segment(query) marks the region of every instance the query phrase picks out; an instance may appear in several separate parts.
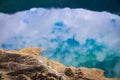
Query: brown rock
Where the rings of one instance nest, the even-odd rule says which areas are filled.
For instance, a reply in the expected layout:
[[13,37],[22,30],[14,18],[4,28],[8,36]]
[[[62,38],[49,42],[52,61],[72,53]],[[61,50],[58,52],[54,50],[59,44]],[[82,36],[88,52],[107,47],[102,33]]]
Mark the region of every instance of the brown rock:
[[3,73],[0,73],[0,80],[10,80],[10,77],[7,75]]
[[40,54],[42,51],[42,49],[38,47],[34,47],[36,48],[27,48],[20,50],[15,50],[9,51],[2,49],[0,49],[0,80],[120,80],[119,78],[110,79],[103,76],[104,71],[99,69],[91,68],[93,69],[86,68],[82,68],[66,67],[58,62],[53,61],[43,57],[39,56],[39,52]]
[[23,74],[21,74],[17,76],[16,80],[31,80],[29,77]]
[[27,54],[32,55],[39,56],[42,51],[43,50],[39,47],[35,47],[33,48],[31,47],[27,47],[29,48],[25,48],[20,50],[13,50],[9,52],[12,52],[22,54]]
[[0,54],[4,53],[6,50],[2,48],[0,48]]
[[66,76],[71,77],[75,76],[74,75],[74,74],[71,68],[66,68],[64,72]]
[[10,62],[14,62],[22,64],[33,65],[39,65],[39,63],[40,65],[39,60],[32,56],[28,55],[23,55],[10,52],[12,53],[9,53],[8,52],[4,54],[0,54],[0,63]]

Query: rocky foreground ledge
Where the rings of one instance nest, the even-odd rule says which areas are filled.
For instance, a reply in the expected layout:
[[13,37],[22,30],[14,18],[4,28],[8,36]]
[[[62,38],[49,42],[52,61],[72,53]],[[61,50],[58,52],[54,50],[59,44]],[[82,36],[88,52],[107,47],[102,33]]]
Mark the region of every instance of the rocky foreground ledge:
[[39,55],[41,54],[38,54],[42,52],[42,49],[38,47],[34,47],[36,48],[27,48],[19,50],[14,50],[10,51],[0,48],[0,80],[120,80],[120,79],[113,79],[107,78],[103,76],[104,72],[103,70],[92,68],[91,69],[87,68],[81,68],[67,67],[63,65],[58,62],[53,61]]

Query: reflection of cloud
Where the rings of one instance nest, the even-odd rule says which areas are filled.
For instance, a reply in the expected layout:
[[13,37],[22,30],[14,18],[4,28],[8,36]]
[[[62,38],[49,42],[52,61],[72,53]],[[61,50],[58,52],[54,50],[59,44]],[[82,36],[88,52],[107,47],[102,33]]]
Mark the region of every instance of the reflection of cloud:
[[[115,46],[113,47],[120,46],[120,37],[118,33],[119,33],[120,29],[120,17],[116,15],[111,14],[106,12],[94,12],[82,9],[71,9],[67,8],[61,9],[51,9],[49,10],[41,8],[37,9],[38,8],[33,8],[32,10],[20,12],[12,15],[9,15],[0,13],[0,40],[0,44],[7,41],[8,42],[7,40],[13,36],[25,36],[30,38],[29,41],[33,41],[32,38],[36,39],[46,35],[49,37],[51,36],[46,34],[48,34],[51,32],[57,32],[54,34],[58,35],[58,32],[62,32],[63,32],[63,34],[59,33],[59,35],[64,35],[63,39],[68,38],[76,34],[76,39],[82,43],[84,43],[87,38],[91,38],[95,39],[99,42],[101,42],[110,46]],[[28,44],[27,44],[28,46],[30,45]]]
[[114,72],[117,73],[115,75],[119,77],[120,77],[120,68],[119,70],[120,66],[120,59],[118,63],[117,62],[114,68]]
[[[67,27],[72,29],[71,33],[74,34],[76,34],[76,38],[80,41],[83,42],[88,38],[94,38],[101,42],[105,42],[105,43],[113,45],[117,43],[118,43],[119,39],[119,35],[118,33],[120,29],[120,17],[115,15],[110,14],[105,12],[102,13],[98,12],[94,12],[82,9],[71,9],[67,8],[61,9],[51,9],[49,10],[41,8],[37,9],[38,8],[34,8],[28,11],[21,12],[11,15],[4,14],[0,13],[0,33],[0,37],[1,39],[0,44],[10,37],[16,35],[21,35],[28,36],[32,35],[33,36],[37,34],[37,36],[41,36],[40,37],[47,33],[51,32],[51,28],[53,27],[54,23],[61,21],[62,22],[67,25]],[[64,28],[64,25],[60,23],[57,25],[62,25]],[[111,39],[112,41],[114,37],[115,40],[113,41],[111,43]],[[60,28],[59,28],[59,29],[63,30]],[[114,26],[114,30],[113,28]],[[102,34],[102,38],[101,36]],[[32,33],[33,32],[35,33]]]
[[[120,46],[119,41],[120,41],[120,37],[118,33],[119,33],[120,29],[120,17],[109,13],[103,12],[94,12],[82,9],[71,9],[67,8],[61,9],[51,9],[49,10],[41,8],[37,9],[38,8],[33,8],[32,10],[20,12],[12,15],[9,15],[0,13],[0,40],[1,38],[0,43],[1,44],[11,37],[14,36],[22,36],[31,37],[31,39],[39,37],[39,38],[45,35],[50,36],[46,34],[48,34],[51,32],[59,32],[57,31],[64,32],[71,32],[69,33],[64,33],[64,38],[68,38],[68,36],[70,37],[76,34],[76,39],[82,43],[84,43],[87,38],[91,38],[95,39],[99,42],[101,42],[110,46]],[[62,35],[61,33],[60,35]],[[113,39],[114,37],[114,41]]]
[[[120,17],[106,12],[95,12],[87,10],[81,9],[72,9],[68,8],[60,9],[50,9],[38,8],[33,8],[33,9],[26,11],[16,13],[11,15],[0,13],[0,46],[1,46],[8,49],[18,49],[29,46],[40,46],[44,49],[44,53],[43,55],[56,60],[56,59],[62,62],[67,65],[73,65],[78,67],[80,65],[85,65],[89,67],[91,66],[95,67],[99,62],[103,64],[105,60],[110,66],[111,64],[107,62],[110,60],[114,61],[115,57],[120,55],[120,38],[119,34],[120,28]],[[116,73],[116,75],[120,73],[119,71],[117,71],[119,64],[117,65],[111,65],[116,68],[114,70]],[[109,57],[112,55],[114,55],[115,56]],[[120,61],[116,61],[116,63],[118,62]],[[108,67],[107,65],[104,67]]]

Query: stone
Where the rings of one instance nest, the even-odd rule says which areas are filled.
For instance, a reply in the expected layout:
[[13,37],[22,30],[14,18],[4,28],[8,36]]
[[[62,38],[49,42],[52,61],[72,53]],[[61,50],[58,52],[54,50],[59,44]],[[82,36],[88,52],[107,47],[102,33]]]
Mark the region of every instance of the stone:
[[65,74],[66,75],[70,77],[73,77],[74,75],[74,74],[71,68],[66,68],[64,72]]
[[0,80],[120,80],[119,78],[108,78],[104,77],[104,71],[99,69],[93,68],[87,68],[83,67],[79,68],[75,68],[71,66],[72,67],[67,67],[60,63],[52,60],[50,60],[46,58],[39,55],[42,51],[41,48],[36,47],[34,48],[27,48],[19,50],[14,50],[8,51],[4,49],[1,48],[0,51]]
[[17,76],[16,80],[31,80],[29,77],[23,74],[21,74]]
[[27,47],[29,48],[25,48],[20,50],[13,50],[9,52],[12,52],[22,54],[26,54],[38,56],[40,55],[40,52],[41,54],[43,50],[39,47],[35,47],[31,48],[33,47]]

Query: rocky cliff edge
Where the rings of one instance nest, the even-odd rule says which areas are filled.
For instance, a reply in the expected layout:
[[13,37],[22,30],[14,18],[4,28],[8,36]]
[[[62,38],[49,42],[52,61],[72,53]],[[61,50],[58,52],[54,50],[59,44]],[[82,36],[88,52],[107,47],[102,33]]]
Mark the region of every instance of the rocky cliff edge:
[[44,57],[40,56],[40,54],[42,51],[42,49],[38,47],[33,47],[35,48],[27,48],[19,50],[7,50],[0,48],[0,80],[120,80],[119,78],[117,79],[118,78],[113,79],[107,78],[104,76],[104,71],[99,69],[93,68],[89,69],[91,68],[80,67],[82,68],[75,68],[71,66],[69,67],[67,67],[60,63],[55,61],[50,60]]

